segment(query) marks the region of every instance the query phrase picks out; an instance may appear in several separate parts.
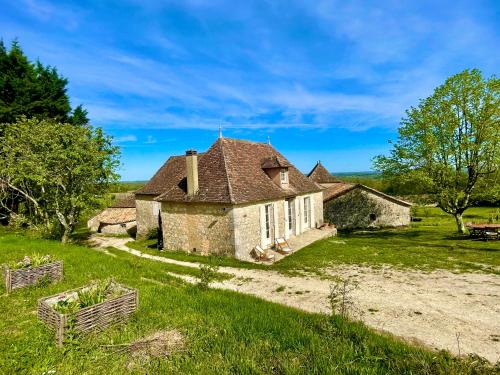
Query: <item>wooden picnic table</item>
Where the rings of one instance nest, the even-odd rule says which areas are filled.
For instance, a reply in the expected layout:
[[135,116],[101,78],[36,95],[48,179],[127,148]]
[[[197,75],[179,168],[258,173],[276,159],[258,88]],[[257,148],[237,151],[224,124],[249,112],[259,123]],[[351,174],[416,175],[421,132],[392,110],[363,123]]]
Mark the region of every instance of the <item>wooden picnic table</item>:
[[481,223],[479,224],[467,223],[466,226],[469,229],[470,237],[475,238],[486,239],[484,240],[492,239],[496,240],[500,239],[500,224],[495,224]]

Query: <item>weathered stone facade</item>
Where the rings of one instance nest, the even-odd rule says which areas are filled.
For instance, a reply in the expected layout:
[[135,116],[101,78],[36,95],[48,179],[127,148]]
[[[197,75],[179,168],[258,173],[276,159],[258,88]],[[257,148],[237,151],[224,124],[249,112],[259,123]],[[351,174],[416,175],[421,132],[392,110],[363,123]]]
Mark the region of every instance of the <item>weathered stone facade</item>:
[[181,250],[198,253],[205,255],[211,254],[222,255],[234,255],[235,251],[234,239],[231,222],[231,216],[232,207],[219,204],[163,202],[161,211],[164,248],[172,250]]
[[[299,235],[311,228],[318,227],[323,224],[323,209],[322,192],[293,197],[285,205],[285,199],[267,201],[244,205],[239,205],[235,206],[232,212],[235,243],[235,257],[242,260],[251,260],[251,251],[257,245],[266,248],[272,247],[275,238],[283,237],[288,238]],[[270,204],[272,205],[271,225],[271,232],[270,239],[265,238],[263,235],[262,211],[263,207]],[[305,196],[309,198],[311,202],[311,213],[309,223],[304,223],[304,200]],[[287,215],[285,217],[285,209],[288,203],[293,205],[292,214],[292,228],[290,231]]]
[[[289,238],[302,233],[313,227],[319,227],[323,222],[323,213],[322,192],[295,197],[290,202],[295,205],[293,223],[293,233],[287,230],[288,221],[285,216],[285,200],[281,199],[238,205],[230,205],[199,203],[184,203],[162,202],[161,208],[163,236],[165,249],[200,253],[204,255],[212,254],[233,256],[242,260],[251,260],[251,252],[257,244],[267,249],[272,246],[275,238],[282,237]],[[263,209],[267,204],[272,206],[270,238],[262,234],[265,227],[263,220]],[[304,197],[309,197],[311,204],[311,213],[308,225],[304,222]]]
[[136,195],[136,206],[137,228],[137,238],[144,238],[153,230],[158,227],[158,217],[160,210],[161,206],[159,202],[154,201],[155,195]]
[[410,221],[410,207],[392,201],[360,188],[356,188],[336,198],[324,203],[324,213],[325,221],[332,223],[339,229],[371,228],[392,227],[396,227],[409,225]]

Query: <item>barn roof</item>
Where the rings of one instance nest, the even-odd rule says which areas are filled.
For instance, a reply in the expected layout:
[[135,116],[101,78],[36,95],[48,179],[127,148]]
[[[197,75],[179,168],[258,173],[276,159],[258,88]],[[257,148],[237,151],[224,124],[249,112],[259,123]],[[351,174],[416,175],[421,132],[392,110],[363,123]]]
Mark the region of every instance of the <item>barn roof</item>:
[[329,201],[337,198],[355,189],[361,189],[376,195],[382,198],[390,201],[397,204],[408,207],[413,205],[410,203],[381,192],[377,190],[361,184],[346,183],[342,182],[337,182],[327,188],[323,190],[323,200],[325,203]]
[[315,182],[320,184],[323,183],[332,183],[339,182],[335,177],[331,175],[321,163],[322,162],[318,161],[314,168],[311,171],[307,176]]
[[[169,158],[143,189],[138,190],[135,194],[142,194],[159,195],[156,199],[160,201],[194,202],[202,202],[235,204],[279,198],[312,192],[319,192],[322,188],[299,171],[282,155],[269,144],[225,138],[220,138],[204,153],[198,155],[198,172],[199,192],[194,196],[187,196],[186,164],[185,156],[176,156]],[[265,168],[288,167],[289,181],[288,188],[282,188],[273,182],[266,173]]]
[[131,222],[136,220],[136,208],[113,208],[111,207],[104,210],[97,215],[94,219],[97,219],[100,223],[105,224],[119,224]]
[[129,193],[116,200],[110,207],[113,208],[134,208],[136,207],[135,202],[135,196],[133,193]]

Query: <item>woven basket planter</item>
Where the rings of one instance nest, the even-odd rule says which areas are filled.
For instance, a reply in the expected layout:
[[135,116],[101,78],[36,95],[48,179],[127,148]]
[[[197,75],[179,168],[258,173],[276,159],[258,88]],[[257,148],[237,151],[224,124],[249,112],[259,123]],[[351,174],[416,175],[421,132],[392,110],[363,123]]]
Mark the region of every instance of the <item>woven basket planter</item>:
[[126,321],[131,314],[136,311],[138,304],[138,293],[136,289],[129,288],[114,282],[114,287],[120,288],[125,293],[118,297],[112,298],[101,303],[83,308],[75,312],[72,316],[58,312],[53,307],[62,295],[65,298],[76,296],[78,291],[88,288],[84,287],[64,292],[57,295],[43,298],[38,301],[38,318],[55,331],[57,345],[62,346],[64,341],[65,335],[69,329],[84,333],[95,331],[101,331],[113,324]]
[[7,265],[3,265],[3,271],[6,289],[8,294],[15,289],[21,288],[35,284],[41,279],[48,276],[49,281],[57,281],[63,278],[63,261],[57,261],[52,263],[46,264],[36,267],[17,269],[10,269]]

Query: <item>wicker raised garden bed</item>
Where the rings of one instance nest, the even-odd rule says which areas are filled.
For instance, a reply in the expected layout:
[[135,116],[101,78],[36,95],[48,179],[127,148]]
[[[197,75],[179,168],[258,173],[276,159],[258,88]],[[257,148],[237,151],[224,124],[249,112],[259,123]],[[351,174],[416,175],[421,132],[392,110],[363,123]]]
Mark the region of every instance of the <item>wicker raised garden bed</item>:
[[64,341],[65,335],[69,329],[73,329],[78,332],[86,333],[94,331],[101,331],[113,324],[123,322],[137,309],[138,303],[138,293],[136,289],[129,288],[117,283],[113,282],[113,286],[123,292],[117,297],[107,299],[100,303],[82,308],[71,314],[64,314],[57,311],[54,307],[60,299],[77,298],[78,292],[89,288],[89,286],[68,291],[52,296],[43,298],[38,301],[38,316],[46,325],[55,330],[57,345],[62,346]]
[[63,261],[56,261],[56,262],[45,264],[35,267],[12,269],[7,265],[3,265],[3,272],[7,293],[9,293],[13,290],[35,284],[41,279],[48,276],[49,281],[57,281],[63,278]]

